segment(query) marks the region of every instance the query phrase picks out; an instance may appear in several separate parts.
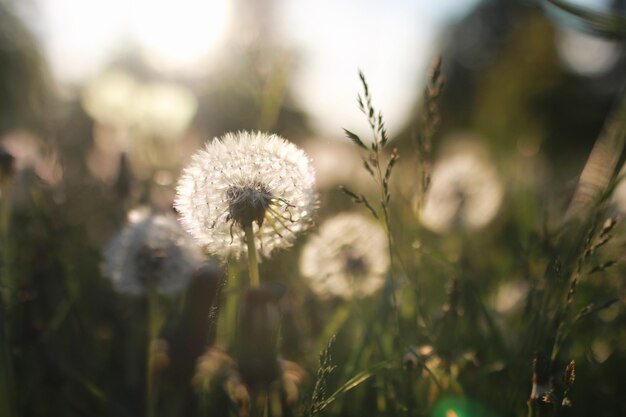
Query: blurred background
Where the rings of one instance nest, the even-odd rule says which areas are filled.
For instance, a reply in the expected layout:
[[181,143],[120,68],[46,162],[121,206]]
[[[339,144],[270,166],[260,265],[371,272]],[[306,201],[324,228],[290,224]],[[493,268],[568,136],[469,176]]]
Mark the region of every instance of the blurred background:
[[[0,143],[14,170],[2,168],[3,182],[13,175],[11,190],[3,186],[3,229],[10,244],[4,250],[4,266],[10,273],[16,305],[11,305],[20,406],[25,415],[44,415],[50,408],[71,415],[98,415],[97,409],[130,416],[141,407],[140,371],[128,366],[131,356],[114,341],[132,337],[128,322],[136,310],[128,300],[116,301],[109,282],[102,278],[100,252],[134,207],[146,205],[157,211],[170,211],[179,172],[204,142],[230,131],[259,130],[280,134],[305,149],[313,161],[321,194],[319,222],[337,211],[355,209],[336,187],[344,184],[368,194],[368,177],[357,152],[344,136],[342,127],[368,138],[368,123],[356,106],[360,69],[365,74],[377,109],[382,110],[392,143],[402,154],[393,182],[395,226],[410,258],[429,241],[453,262],[464,262],[475,276],[490,276],[481,284],[484,297],[504,315],[527,292],[532,271],[541,271],[545,260],[531,265],[529,259],[549,236],[546,229],[562,217],[589,154],[611,111],[618,107],[626,80],[626,0],[455,0],[425,1],[183,0],[0,0]],[[416,135],[423,131],[429,71],[438,56],[445,85],[438,99],[432,146],[433,162],[470,148],[491,166],[484,178],[492,191],[477,217],[453,225],[451,218],[427,218],[420,189]],[[593,284],[586,294],[619,294],[620,300],[596,325],[585,327],[572,351],[590,362],[580,367],[579,401],[573,415],[624,416],[626,407],[619,391],[626,364],[626,344],[623,279],[617,273]],[[314,374],[319,342],[302,342],[326,333],[319,326],[288,314],[294,334],[285,329],[286,353]],[[289,312],[311,302],[305,290],[297,290],[297,246],[293,253],[262,263],[262,273],[296,286]],[[424,285],[431,311],[438,312],[446,302],[449,275],[446,269]],[[510,398],[494,399],[490,407],[506,416],[507,402],[513,397],[523,407],[527,393],[522,389]],[[489,387],[498,387],[500,373],[487,385],[467,389],[476,398],[489,399]],[[438,235],[465,223],[479,235],[464,232],[445,239]],[[613,213],[626,212],[626,189],[614,199]],[[519,385],[530,389],[530,358],[520,358],[529,374]],[[131,373],[117,386],[116,375],[122,368]],[[623,256],[620,246],[613,249],[616,260]],[[32,394],[41,399],[30,404]]]
[[[79,120],[81,111],[95,124],[94,137],[80,136],[65,145],[84,148],[89,173],[106,181],[116,170],[111,156],[120,151],[128,151],[137,136],[164,136],[159,139],[180,142],[177,152],[192,151],[201,142],[230,130],[245,129],[273,130],[293,140],[314,146],[342,137],[342,126],[363,134],[367,129],[354,105],[358,85],[357,68],[365,72],[378,106],[384,112],[389,133],[401,144],[410,140],[429,66],[435,56],[442,55],[447,86],[441,101],[441,136],[462,132],[477,134],[494,148],[535,156],[565,168],[561,180],[576,173],[623,83],[624,43],[619,29],[601,28],[568,9],[568,5],[601,14],[624,7],[621,1],[588,2],[476,1],[447,0],[434,4],[400,0],[386,5],[373,1],[326,2],[217,0],[204,2],[136,1],[89,2],[68,0],[3,1],[3,113],[0,123],[3,135],[19,134],[61,143],[47,129]],[[129,151],[133,170],[142,171],[139,155]],[[178,155],[178,161],[158,162],[179,165],[186,155]]]

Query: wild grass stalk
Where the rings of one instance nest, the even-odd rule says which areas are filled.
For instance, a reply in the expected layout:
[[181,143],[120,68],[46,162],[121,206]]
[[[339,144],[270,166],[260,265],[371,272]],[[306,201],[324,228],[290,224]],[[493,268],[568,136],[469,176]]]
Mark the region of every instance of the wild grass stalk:
[[[375,209],[363,194],[358,194],[343,186],[339,188],[350,197],[355,203],[362,204],[368,209],[375,219],[381,223],[385,230],[388,242],[389,259],[396,259],[406,276],[406,269],[396,246],[392,232],[389,208],[390,196],[390,181],[393,169],[399,158],[398,149],[393,149],[383,170],[383,150],[388,144],[389,140],[382,113],[376,111],[372,104],[372,99],[367,82],[363,73],[359,70],[359,75],[363,92],[357,96],[358,108],[366,117],[372,134],[369,146],[356,134],[344,128],[345,134],[353,143],[364,151],[363,164],[365,169],[377,185],[379,194],[379,210]],[[400,321],[396,278],[393,271],[389,274],[394,318],[394,337],[398,346],[400,335]]]
[[2,298],[0,296],[0,384],[0,415],[10,417],[17,416],[14,404],[14,382],[11,355],[10,340],[8,330],[6,326],[7,317]]
[[147,417],[155,417],[157,414],[157,382],[155,370],[155,344],[158,338],[160,327],[162,321],[158,297],[158,293],[156,291],[149,289],[147,295],[147,314],[146,312],[148,335],[146,357],[146,413]]
[[16,416],[17,410],[15,403],[15,385],[12,358],[12,352],[10,320],[5,303],[13,304],[15,295],[15,283],[11,280],[9,267],[14,263],[8,258],[12,252],[9,231],[11,224],[11,197],[12,185],[11,181],[14,174],[14,157],[0,148],[0,251],[2,262],[0,269],[0,415],[11,417]]
[[437,57],[432,64],[427,80],[422,99],[422,107],[418,116],[418,125],[414,135],[414,144],[416,148],[419,165],[421,180],[421,197],[427,192],[430,184],[430,176],[432,168],[432,151],[433,141],[438,131],[441,121],[439,107],[439,100],[445,84],[445,80],[442,71],[442,61],[441,57]]
[[[613,265],[613,261],[588,268],[589,255],[607,243],[616,221],[611,219],[605,220],[607,204],[618,182],[619,161],[623,161],[626,142],[626,100],[624,100],[607,121],[604,130],[598,138],[581,174],[577,188],[566,214],[561,234],[557,243],[556,252],[549,263],[544,276],[546,288],[543,293],[539,310],[530,331],[535,334],[531,338],[532,348],[540,352],[535,360],[535,374],[539,373],[539,379],[550,378],[566,337],[572,330],[575,323],[585,309],[576,314],[574,310],[575,297],[579,283],[589,273],[603,270]],[[553,398],[554,390],[552,386],[545,388],[547,394],[529,399],[529,417],[553,416],[566,398]],[[597,308],[587,306],[587,311],[593,311]],[[548,373],[547,377],[540,377],[544,373]],[[533,387],[537,386],[537,382],[533,381]],[[602,304],[608,306],[610,302]]]

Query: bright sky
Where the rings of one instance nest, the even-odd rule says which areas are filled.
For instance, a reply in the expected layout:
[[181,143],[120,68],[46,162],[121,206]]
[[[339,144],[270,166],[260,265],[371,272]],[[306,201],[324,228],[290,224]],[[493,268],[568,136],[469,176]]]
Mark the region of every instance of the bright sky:
[[124,51],[130,44],[139,46],[147,59],[157,61],[164,68],[172,70],[194,67],[216,49],[226,30],[229,15],[228,0],[34,0],[35,10],[21,10],[42,42],[54,73],[61,82],[82,82],[93,77],[117,54]]
[[294,81],[299,102],[311,115],[320,131],[331,136],[341,135],[342,127],[362,133],[367,133],[367,125],[356,105],[356,95],[360,88],[357,72],[359,68],[364,71],[377,108],[383,111],[391,134],[402,128],[405,121],[409,116],[427,69],[437,49],[437,41],[445,24],[460,17],[476,4],[477,0],[441,0],[435,1],[399,0],[382,2],[375,0],[345,0],[341,1],[325,0],[310,1],[302,0],[283,0],[281,27],[285,39],[302,49],[303,60]]
[[[294,75],[293,86],[299,104],[309,113],[321,132],[333,136],[341,135],[341,126],[365,133],[366,126],[356,107],[355,97],[359,89],[357,69],[361,68],[367,76],[377,107],[383,110],[391,134],[401,128],[411,110],[426,69],[436,50],[438,37],[444,25],[466,13],[479,0],[397,0],[384,2],[377,0],[277,0],[277,31],[282,43],[300,49],[301,60]],[[54,74],[63,83],[80,83],[95,77],[100,70],[129,44],[139,46],[148,60],[158,61],[164,69],[175,71],[198,68],[201,62],[209,63],[225,34],[231,14],[230,0],[34,0],[37,10],[22,10],[22,14],[36,32],[44,46]]]

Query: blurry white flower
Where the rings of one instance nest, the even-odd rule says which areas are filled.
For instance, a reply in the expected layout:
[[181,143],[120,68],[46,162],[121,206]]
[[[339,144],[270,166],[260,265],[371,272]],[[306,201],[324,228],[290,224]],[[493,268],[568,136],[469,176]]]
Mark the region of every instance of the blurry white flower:
[[259,133],[240,132],[235,134],[231,133],[214,140],[192,157],[192,162],[184,171],[178,184],[175,206],[181,215],[181,223],[210,253],[225,256],[231,253],[237,256],[247,252],[243,236],[243,226],[252,224],[260,252],[267,256],[276,248],[291,246],[298,233],[306,229],[310,224],[317,201],[314,185],[314,174],[308,158],[303,151],[279,136]]
[[440,233],[456,227],[473,230],[478,229],[488,224],[496,215],[500,207],[503,195],[503,189],[495,169],[476,148],[468,146],[456,146],[435,164],[431,177],[431,181],[420,215],[423,225],[432,231]]
[[596,76],[604,74],[613,68],[618,61],[622,52],[622,47],[620,41],[605,38],[595,35],[588,34],[575,29],[567,28],[562,28],[557,32],[556,41],[556,49],[559,56],[572,71],[584,76]]
[[300,271],[307,280],[312,290],[323,299],[333,296],[345,298],[370,296],[384,285],[386,273],[390,264],[387,239],[385,232],[378,224],[359,214],[348,213],[338,215],[326,221],[320,228],[319,233],[311,238],[304,248],[300,260]]
[[183,289],[202,260],[202,255],[200,249],[186,232],[182,228],[173,216],[165,215],[148,215],[144,212],[134,211],[129,214],[129,222],[120,233],[115,236],[104,251],[104,273],[111,280],[116,291],[138,295],[154,290],[164,294],[174,293]]

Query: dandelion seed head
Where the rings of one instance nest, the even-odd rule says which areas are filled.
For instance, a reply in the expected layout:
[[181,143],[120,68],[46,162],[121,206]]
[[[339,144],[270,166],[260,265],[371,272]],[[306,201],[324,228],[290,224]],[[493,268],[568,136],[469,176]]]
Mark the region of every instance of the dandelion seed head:
[[347,299],[353,297],[365,297],[373,294],[383,286],[385,281],[385,276],[390,264],[386,234],[378,224],[360,214],[344,213],[327,220],[320,228],[319,233],[311,238],[304,247],[300,261],[300,271],[307,281],[311,289],[321,298],[339,297]]
[[303,151],[281,137],[257,132],[240,132],[227,134],[212,141],[194,155],[190,164],[184,171],[178,183],[175,207],[179,212],[182,225],[209,253],[224,257],[230,254],[239,256],[248,252],[244,240],[243,226],[252,223],[258,250],[266,257],[274,250],[291,246],[298,234],[310,226],[317,203],[317,195],[314,188],[315,177],[310,161]]
[[503,195],[503,188],[496,171],[478,150],[472,147],[464,146],[450,152],[435,164],[431,177],[431,182],[420,213],[420,217],[423,225],[434,232],[441,233],[454,228],[473,230],[479,229],[487,225],[496,215],[500,207]]
[[182,228],[173,216],[167,215],[150,215],[145,212],[135,211],[129,214],[129,223],[114,237],[106,248],[103,255],[104,261],[103,267],[105,275],[111,280],[116,291],[129,294],[140,295],[153,290],[163,294],[169,294],[177,292],[183,289],[202,260],[202,253],[191,237]]
[[259,226],[262,226],[265,215],[272,201],[273,197],[271,193],[263,183],[254,183],[249,185],[241,186],[234,185],[229,187],[226,191],[226,197],[228,201],[228,209],[229,213],[228,217],[242,227],[247,224],[251,224],[256,221]]

